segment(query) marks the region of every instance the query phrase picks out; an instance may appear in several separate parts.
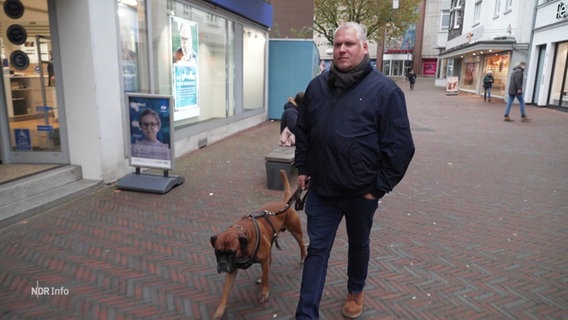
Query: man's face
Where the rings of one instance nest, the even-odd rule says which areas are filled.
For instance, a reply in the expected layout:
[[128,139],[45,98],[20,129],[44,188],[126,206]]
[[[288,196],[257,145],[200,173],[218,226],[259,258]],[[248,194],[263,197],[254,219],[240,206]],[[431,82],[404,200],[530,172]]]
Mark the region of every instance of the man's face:
[[336,32],[334,40],[333,53],[334,64],[341,72],[346,72],[351,70],[361,63],[368,52],[368,46],[366,42],[362,42],[357,35],[356,29],[352,28],[342,28]]
[[192,49],[192,37],[190,27],[185,24],[181,27],[180,32],[181,48],[182,48],[184,55],[185,56],[190,57]]

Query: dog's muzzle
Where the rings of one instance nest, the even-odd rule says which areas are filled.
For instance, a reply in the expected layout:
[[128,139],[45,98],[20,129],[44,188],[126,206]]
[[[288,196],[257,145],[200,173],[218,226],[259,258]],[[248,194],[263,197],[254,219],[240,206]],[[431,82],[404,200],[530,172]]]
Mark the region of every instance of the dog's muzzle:
[[231,273],[235,272],[237,268],[237,254],[235,250],[223,251],[217,250],[215,251],[217,263],[217,269],[218,273],[224,272]]

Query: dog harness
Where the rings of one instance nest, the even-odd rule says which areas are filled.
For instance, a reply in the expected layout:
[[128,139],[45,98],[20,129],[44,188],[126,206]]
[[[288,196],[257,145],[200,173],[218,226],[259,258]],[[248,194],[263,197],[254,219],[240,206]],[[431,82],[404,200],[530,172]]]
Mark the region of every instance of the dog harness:
[[256,236],[256,240],[254,253],[252,256],[244,257],[236,260],[236,268],[246,270],[255,263],[260,263],[256,258],[260,245],[260,228],[257,219],[260,218],[264,218],[270,226],[272,230],[272,239],[271,244],[275,244],[277,249],[281,251],[281,249],[277,240],[279,232],[285,230],[276,230],[269,218],[269,216],[275,216],[286,212],[295,200],[296,203],[295,210],[302,210],[305,200],[305,196],[301,196],[302,191],[300,187],[298,187],[294,194],[290,198],[282,209],[274,213],[264,209],[263,211],[254,215],[251,214],[245,217],[251,219],[255,228]]

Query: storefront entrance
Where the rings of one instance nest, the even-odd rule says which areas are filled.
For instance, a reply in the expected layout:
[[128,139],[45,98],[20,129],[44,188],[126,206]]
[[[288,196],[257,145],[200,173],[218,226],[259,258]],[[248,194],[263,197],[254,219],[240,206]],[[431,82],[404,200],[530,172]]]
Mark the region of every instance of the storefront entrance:
[[62,105],[57,98],[57,76],[59,68],[56,57],[57,52],[51,32],[48,0],[6,0],[0,11],[0,40],[2,44],[0,52],[3,68],[3,74],[0,91],[0,140],[2,163],[68,163],[65,136],[61,134],[64,121]]
[[554,64],[548,105],[557,107],[568,108],[568,60],[568,42],[566,42],[557,44],[556,53]]

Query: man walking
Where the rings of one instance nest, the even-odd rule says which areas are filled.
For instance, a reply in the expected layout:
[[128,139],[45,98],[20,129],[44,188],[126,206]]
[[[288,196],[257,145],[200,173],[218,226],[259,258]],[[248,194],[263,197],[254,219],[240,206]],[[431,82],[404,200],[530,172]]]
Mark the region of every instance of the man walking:
[[309,187],[305,211],[307,218],[307,232],[310,240],[307,255],[304,264],[299,302],[295,314],[296,319],[319,319],[319,307],[325,283],[329,257],[337,230],[341,221],[345,215],[348,239],[347,296],[343,309],[343,315],[349,318],[356,318],[362,314],[364,297],[363,291],[367,277],[370,254],[370,236],[373,219],[380,198],[392,189],[404,176],[415,150],[409,124],[404,94],[395,83],[370,65],[365,27],[355,22],[348,22],[340,26],[335,32],[333,47],[333,64],[329,72],[323,73],[311,81],[306,91],[297,126],[295,162],[298,169],[298,185],[304,189]]
[[509,96],[504,115],[504,121],[510,122],[514,121],[509,115],[515,97],[517,98],[520,104],[520,108],[521,118],[523,122],[528,121],[533,119],[528,117],[527,116],[525,110],[525,104],[523,96],[522,86],[523,82],[523,73],[526,66],[525,62],[519,62],[514,68],[510,79],[508,91]]

